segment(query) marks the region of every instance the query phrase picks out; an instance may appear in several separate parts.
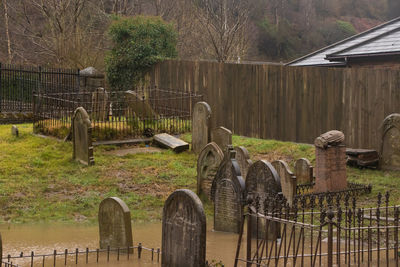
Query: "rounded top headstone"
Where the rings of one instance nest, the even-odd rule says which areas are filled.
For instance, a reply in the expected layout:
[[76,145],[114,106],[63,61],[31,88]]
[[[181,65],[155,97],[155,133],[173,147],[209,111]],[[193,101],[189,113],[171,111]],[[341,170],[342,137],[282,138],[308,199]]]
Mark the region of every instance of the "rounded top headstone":
[[212,142],[206,145],[201,151],[198,158],[197,163],[197,193],[199,194],[203,192],[207,194],[208,197],[210,197],[211,184],[217,172],[220,165],[224,158],[224,154],[217,144]]
[[250,159],[250,156],[248,151],[245,147],[241,146],[237,146],[239,147],[235,147],[236,155],[236,157],[235,157],[240,167],[241,173],[243,178],[245,179],[246,176],[249,168],[251,166],[252,162]]
[[200,153],[203,148],[209,143],[210,139],[210,128],[211,108],[208,103],[203,101],[201,102],[197,102],[194,107],[193,111],[192,126],[192,149],[196,154]]
[[400,114],[396,113],[395,113],[386,117],[383,122],[381,127],[382,129],[382,136],[384,136],[388,130],[389,130],[393,127],[400,129]]
[[260,160],[253,163],[249,168],[246,178],[246,183],[245,181],[247,195],[250,195],[254,193],[258,194],[275,195],[282,191],[280,178],[277,172],[273,166],[268,161]]

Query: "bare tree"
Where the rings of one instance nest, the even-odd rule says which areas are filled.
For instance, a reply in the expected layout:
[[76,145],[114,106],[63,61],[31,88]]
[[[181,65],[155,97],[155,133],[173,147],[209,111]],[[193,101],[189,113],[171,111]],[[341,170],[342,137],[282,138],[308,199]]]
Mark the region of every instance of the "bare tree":
[[5,27],[5,31],[7,43],[7,52],[8,58],[7,62],[10,64],[12,61],[12,56],[11,45],[11,41],[9,29],[9,18],[8,9],[7,0],[3,0],[4,13]]
[[197,8],[196,13],[204,31],[205,36],[211,45],[211,49],[209,52],[214,58],[220,62],[224,62],[231,59],[235,59],[246,54],[247,50],[247,43],[248,37],[246,31],[249,24],[249,19],[251,11],[251,0],[195,0],[196,6]]

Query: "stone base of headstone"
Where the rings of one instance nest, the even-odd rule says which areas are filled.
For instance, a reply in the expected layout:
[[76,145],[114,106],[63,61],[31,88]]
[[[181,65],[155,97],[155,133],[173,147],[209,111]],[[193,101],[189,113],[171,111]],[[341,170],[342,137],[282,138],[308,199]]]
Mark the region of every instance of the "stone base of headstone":
[[175,137],[165,133],[161,133],[163,134],[158,134],[154,136],[154,142],[161,146],[161,147],[168,148],[172,149],[173,151],[178,153],[189,149],[189,144]]
[[319,147],[315,147],[316,151],[316,160],[315,173],[316,179],[315,183],[314,192],[330,192],[343,190],[347,188],[346,160],[346,147],[342,145],[338,146],[330,146],[325,149]]

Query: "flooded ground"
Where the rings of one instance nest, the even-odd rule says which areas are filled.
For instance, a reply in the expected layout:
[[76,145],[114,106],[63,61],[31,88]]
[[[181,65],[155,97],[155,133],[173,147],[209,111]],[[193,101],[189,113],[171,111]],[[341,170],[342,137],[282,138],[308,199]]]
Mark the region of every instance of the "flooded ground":
[[[99,247],[99,235],[97,226],[67,225],[1,225],[0,230],[3,241],[3,255],[21,255],[31,255],[31,250],[38,254],[52,254],[55,249],[57,253],[64,252],[67,248],[69,252],[74,252],[76,248],[84,252],[87,246],[90,250],[94,250]],[[128,266],[136,266],[140,267],[155,266],[162,266],[157,261],[157,255],[154,253],[154,261],[151,260],[151,251],[143,250],[141,259],[137,260],[137,252],[135,249],[133,257],[131,254],[128,262],[126,254],[121,253],[119,262],[117,259],[117,253],[111,253],[109,263],[107,263],[107,252],[100,253],[99,258],[99,263],[96,263],[97,259],[96,252],[89,254],[88,260],[89,264],[86,264],[86,257],[85,253],[78,255],[78,266],[119,266],[123,267]],[[222,261],[226,266],[233,266],[233,263],[238,239],[238,235],[234,234],[215,232],[208,230],[207,235],[207,259],[210,260]],[[140,241],[144,247],[157,249],[161,247],[161,223],[153,223],[149,224],[141,224],[133,225],[133,237],[135,247]],[[31,261],[30,258],[10,260],[20,266],[30,266]],[[76,254],[67,255],[67,266],[76,266]],[[54,260],[53,256],[45,257],[44,266],[54,266]],[[56,266],[64,266],[65,262],[65,256],[56,256]],[[34,258],[34,266],[43,266],[43,258]]]

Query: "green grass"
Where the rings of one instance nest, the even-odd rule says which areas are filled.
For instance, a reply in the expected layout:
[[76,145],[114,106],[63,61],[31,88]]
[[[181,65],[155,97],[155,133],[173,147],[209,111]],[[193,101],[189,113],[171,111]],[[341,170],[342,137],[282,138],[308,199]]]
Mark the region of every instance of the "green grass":
[[[32,126],[28,124],[19,125],[20,134],[18,138],[11,135],[11,125],[0,125],[0,204],[0,221],[8,221],[22,223],[60,221],[70,222],[81,221],[92,223],[96,222],[98,206],[102,199],[109,196],[117,196],[124,200],[130,208],[134,220],[160,220],[162,213],[163,203],[170,193],[179,188],[186,188],[196,191],[196,155],[190,152],[176,154],[168,150],[153,154],[138,154],[119,157],[106,153],[118,147],[112,146],[94,147],[95,165],[90,167],[84,166],[72,160],[72,144],[49,138],[41,138],[32,134]],[[264,159],[271,161],[283,158],[292,167],[295,160],[302,157],[308,158],[314,163],[314,148],[309,145],[234,136],[233,141],[234,145],[245,146],[249,151],[253,160]],[[362,197],[366,200],[372,199],[378,192],[391,191],[391,203],[400,203],[400,173],[348,168],[348,176],[350,181],[373,184],[373,194]],[[204,199],[207,216],[212,216],[212,205]],[[190,133],[181,137],[188,142],[191,138]]]

